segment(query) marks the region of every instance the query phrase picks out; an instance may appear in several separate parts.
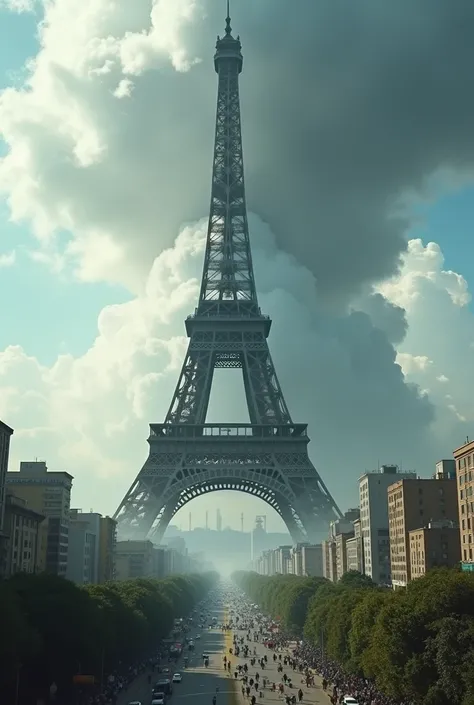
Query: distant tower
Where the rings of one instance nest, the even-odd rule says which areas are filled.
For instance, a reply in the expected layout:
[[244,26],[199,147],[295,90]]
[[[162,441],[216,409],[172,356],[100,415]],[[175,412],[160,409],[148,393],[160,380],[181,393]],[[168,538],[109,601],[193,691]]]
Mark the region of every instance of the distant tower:
[[255,526],[251,534],[251,560],[253,561],[266,547],[266,522],[267,518],[266,515],[257,515],[255,519]]
[[244,532],[244,514],[242,511],[241,516],[241,532]]
[[217,531],[222,531],[222,517],[220,509],[217,509],[216,516],[216,527]]
[[205,527],[207,531],[209,527],[208,522],[208,512],[206,509],[205,518]]
[[192,515],[190,511],[189,516],[189,532],[191,532],[192,528]]

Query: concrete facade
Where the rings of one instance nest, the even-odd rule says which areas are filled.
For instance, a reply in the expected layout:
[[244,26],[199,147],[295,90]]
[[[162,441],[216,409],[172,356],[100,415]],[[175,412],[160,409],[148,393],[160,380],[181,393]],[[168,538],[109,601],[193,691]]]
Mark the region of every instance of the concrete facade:
[[44,516],[45,520],[40,527],[40,554],[39,559],[40,569],[66,578],[67,567],[69,524],[70,499],[73,477],[66,472],[49,472],[44,461],[32,461],[30,462],[20,462],[20,472],[7,472],[6,483],[9,490],[24,500],[29,508]]
[[416,479],[416,473],[401,473],[396,465],[382,465],[378,472],[366,473],[359,478],[360,528],[363,555],[361,561],[364,573],[379,585],[391,585],[389,526],[387,490],[398,478]]
[[428,525],[428,523],[447,520],[457,522],[458,511],[457,500],[456,479],[405,479],[397,481],[388,488],[390,555],[393,587],[405,587],[411,579],[411,568],[409,532]]

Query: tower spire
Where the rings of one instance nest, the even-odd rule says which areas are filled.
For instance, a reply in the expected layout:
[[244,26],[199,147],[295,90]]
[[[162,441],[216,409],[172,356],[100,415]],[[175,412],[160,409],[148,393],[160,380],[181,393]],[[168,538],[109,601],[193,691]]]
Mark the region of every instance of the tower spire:
[[227,36],[231,35],[231,28],[230,7],[230,0],[227,0],[227,8],[226,23],[226,27],[225,32]]

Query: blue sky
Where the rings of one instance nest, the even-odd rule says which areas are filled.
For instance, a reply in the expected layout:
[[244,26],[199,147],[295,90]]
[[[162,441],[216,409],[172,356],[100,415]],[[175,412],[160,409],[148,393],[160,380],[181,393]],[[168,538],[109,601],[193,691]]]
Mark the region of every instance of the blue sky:
[[[56,359],[58,352],[67,352],[77,355],[85,352],[94,340],[97,330],[97,317],[101,309],[109,303],[121,303],[130,297],[124,289],[103,284],[87,284],[76,282],[70,274],[64,273],[60,277],[51,273],[46,265],[33,261],[26,251],[37,247],[26,225],[10,224],[8,206],[0,201],[0,255],[16,250],[16,263],[14,267],[0,268],[0,295],[4,301],[8,301],[8,306],[4,308],[0,330],[0,351],[10,344],[19,344],[30,354],[35,355],[41,363],[49,365]],[[16,14],[0,10],[0,89],[16,83],[28,58],[35,55],[38,47],[36,27],[39,17],[28,13]]]
[[[0,332],[0,350],[11,344],[19,344],[45,364],[51,364],[59,352],[69,352],[77,356],[89,348],[97,333],[97,317],[101,309],[109,303],[120,303],[130,297],[122,288],[105,285],[79,283],[66,274],[59,277],[51,273],[45,265],[33,261],[26,252],[34,243],[26,225],[16,225],[9,223],[7,204],[0,202],[0,254],[17,250],[17,261],[14,267],[0,269],[0,296],[9,303],[3,310]],[[474,188],[470,187],[448,195],[423,209],[424,225],[410,234],[414,237],[421,237],[425,243],[431,239],[440,245],[446,258],[446,268],[462,273],[474,288],[474,239],[472,235],[472,224],[474,220]],[[14,14],[0,10],[0,89],[18,81],[25,61],[36,53],[38,45],[36,31],[38,18],[28,13]]]

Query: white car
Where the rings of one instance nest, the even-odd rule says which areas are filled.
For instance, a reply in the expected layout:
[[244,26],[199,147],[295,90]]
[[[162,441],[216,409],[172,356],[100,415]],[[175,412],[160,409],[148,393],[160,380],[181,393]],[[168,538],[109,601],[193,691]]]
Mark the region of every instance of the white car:
[[182,679],[182,675],[179,673],[175,673],[173,676],[173,683],[181,683]]
[[163,693],[158,693],[153,696],[152,702],[151,700],[151,705],[165,705],[165,694]]
[[201,636],[199,634],[195,636],[195,640],[200,640]]
[[343,705],[359,705],[358,701],[354,698],[351,696],[344,696],[343,703]]

